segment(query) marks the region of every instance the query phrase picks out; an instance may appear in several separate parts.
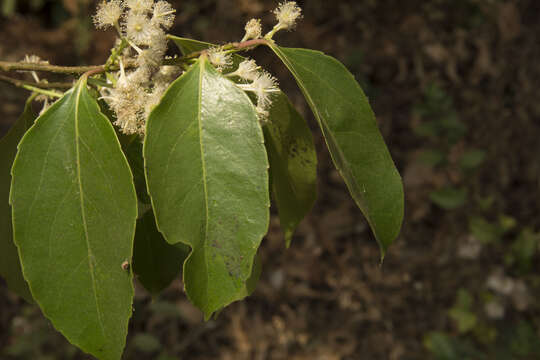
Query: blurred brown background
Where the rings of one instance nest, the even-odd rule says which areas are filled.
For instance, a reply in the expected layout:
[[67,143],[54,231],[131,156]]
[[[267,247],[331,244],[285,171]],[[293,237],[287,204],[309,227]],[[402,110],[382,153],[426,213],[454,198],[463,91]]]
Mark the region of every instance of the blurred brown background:
[[[540,2],[536,0],[382,0],[330,1],[298,1],[305,15],[295,32],[280,33],[274,38],[281,45],[319,49],[339,59],[351,70],[368,94],[389,148],[402,175],[406,193],[406,216],[401,235],[380,267],[377,244],[334,168],[309,109],[285,69],[266,49],[258,49],[250,55],[268,67],[313,128],[319,159],[319,198],[313,210],[299,228],[290,249],[285,249],[277,217],[273,215],[269,233],[262,245],[263,274],[254,295],[227,308],[214,320],[202,322],[200,313],[187,302],[179,279],[160,297],[152,300],[141,287],[137,291],[125,359],[371,359],[540,359],[540,265],[538,252],[540,241],[540,97]],[[57,65],[103,64],[114,41],[114,33],[94,31],[90,18],[97,2],[86,0],[3,0],[0,21],[0,60],[18,61],[26,54],[35,54]],[[88,359],[59,336],[37,308],[8,293],[3,282],[0,291],[0,359]],[[240,40],[246,20],[261,16],[267,31],[275,24],[271,11],[278,3],[264,0],[170,1],[178,11],[172,34],[218,43]],[[0,82],[0,133],[4,133],[21,112],[26,92]]]

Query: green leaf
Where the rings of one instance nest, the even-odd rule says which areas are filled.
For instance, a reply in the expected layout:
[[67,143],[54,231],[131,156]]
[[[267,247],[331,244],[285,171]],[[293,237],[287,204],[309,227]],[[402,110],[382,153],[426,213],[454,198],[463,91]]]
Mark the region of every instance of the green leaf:
[[254,260],[250,277],[246,281],[243,289],[239,294],[238,299],[241,299],[250,295],[254,292],[258,283],[262,270],[262,262],[261,258],[258,253],[254,259]]
[[189,249],[186,245],[182,244],[171,245],[167,243],[155,225],[154,215],[152,211],[148,211],[144,216],[137,221],[134,249],[133,262],[133,269],[139,280],[146,289],[153,294],[157,294],[168,286],[180,272],[182,265],[189,253]]
[[486,155],[485,151],[476,149],[477,150],[470,150],[464,153],[462,157],[460,158],[459,163],[460,167],[465,170],[470,170],[476,168],[481,165],[484,160]]
[[268,122],[264,128],[265,140],[270,165],[272,180],[272,188],[279,212],[281,226],[284,230],[287,248],[290,244],[294,230],[298,224],[312,208],[316,198],[316,192],[317,160],[311,132],[305,121],[290,102],[286,95],[281,92],[273,98]]
[[148,121],[144,149],[146,177],[158,228],[170,244],[183,243],[191,247],[192,251],[185,263],[183,275],[187,294],[191,301],[202,310],[207,318],[215,311],[244,296],[246,280],[250,277],[254,256],[262,238],[267,231],[269,218],[268,163],[261,129],[252,103],[244,92],[218,72],[203,57],[170,86],[159,105],[153,110]]
[[469,341],[453,337],[441,332],[429,332],[424,339],[424,345],[433,355],[435,360],[478,360],[485,359],[484,355],[477,350]]
[[159,339],[150,334],[140,333],[133,337],[132,341],[132,345],[138,350],[144,353],[152,353],[160,350],[162,346]]
[[481,217],[475,216],[471,216],[469,219],[469,229],[471,233],[476,239],[485,244],[501,241],[500,240],[504,232],[499,224],[493,224],[489,222],[485,219]]
[[128,323],[132,310],[133,289],[131,272],[123,269],[122,263],[131,261],[137,211],[136,194],[128,164],[109,120],[100,112],[97,102],[89,95],[86,85],[86,78],[82,77],[79,82],[40,117],[22,139],[12,171],[11,195],[15,241],[19,249],[24,276],[28,282],[33,296],[45,315],[69,341],[102,360],[120,359],[125,343]]
[[180,37],[169,35],[168,34],[168,38],[172,40],[177,46],[184,56],[196,52],[206,49],[214,45],[213,44],[197,40]]
[[443,163],[446,161],[446,157],[445,153],[439,150],[435,149],[427,149],[422,151],[419,155],[419,161],[427,165],[434,167]]
[[135,136],[131,141],[124,146],[124,151],[132,172],[134,181],[135,187],[139,201],[145,204],[150,204],[150,198],[147,192],[146,180],[144,173],[144,161],[143,157],[142,152],[143,145],[138,136]]
[[338,61],[317,51],[279,47],[274,44],[269,44],[271,48],[293,74],[320,126],[335,165],[344,179],[352,196],[367,219],[381,248],[382,257],[399,233],[403,217],[404,197],[401,179],[377,126],[373,112],[362,90],[350,72]]
[[449,315],[457,324],[459,333],[463,334],[470,331],[476,326],[477,322],[477,317],[472,310],[473,302],[474,300],[468,291],[464,289],[459,289],[458,293],[458,297],[455,304],[449,311]]
[[521,231],[519,235],[512,245],[511,249],[513,257],[517,260],[520,271],[524,273],[530,271],[533,264],[533,258],[537,251],[540,240],[540,234],[533,232],[530,228],[526,228]]
[[[171,35],[166,36],[171,40],[172,40],[182,53],[183,55],[187,55],[196,52],[200,51],[216,46],[215,44],[210,43],[192,39],[179,37]],[[236,68],[240,62],[246,59],[238,54],[232,54],[232,63],[231,68]]]
[[36,117],[32,110],[31,104],[35,96],[31,96],[27,101],[22,115],[12,127],[6,136],[0,139],[0,248],[0,274],[6,281],[9,288],[29,302],[33,302],[28,286],[23,276],[19,259],[19,255],[16,247],[13,242],[11,207],[9,205],[9,197],[11,178],[10,171],[17,152],[17,145],[24,134],[30,127]]
[[430,197],[431,201],[440,207],[446,210],[452,210],[464,205],[467,199],[467,190],[464,188],[456,188],[448,186],[431,192]]
[[526,357],[529,359],[538,359],[540,356],[540,340],[533,326],[530,325],[530,323],[522,319],[513,329],[512,334],[510,338],[510,347],[514,355],[519,356]]

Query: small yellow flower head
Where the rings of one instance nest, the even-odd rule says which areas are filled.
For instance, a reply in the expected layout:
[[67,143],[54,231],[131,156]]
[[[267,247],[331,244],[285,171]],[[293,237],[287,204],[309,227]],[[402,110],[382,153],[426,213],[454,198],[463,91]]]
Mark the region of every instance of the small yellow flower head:
[[152,10],[154,4],[154,0],[125,0],[125,5],[135,14],[146,14]]
[[146,15],[142,14],[130,14],[126,18],[124,28],[127,38],[133,42],[138,45],[148,45],[155,31],[155,27],[152,26],[149,19]]
[[231,55],[224,52],[218,47],[216,47],[208,50],[208,58],[211,64],[215,66],[216,67],[218,71],[222,71],[224,69],[228,67],[232,64],[232,59]]
[[296,21],[302,17],[301,13],[301,9],[296,2],[292,1],[288,1],[280,4],[273,12],[275,15],[278,22],[276,26],[279,30],[285,29],[289,30],[294,28],[296,24]]
[[243,41],[245,41],[251,39],[257,39],[261,37],[262,30],[261,21],[260,19],[251,19],[246,23],[245,28],[245,34],[242,40]]
[[154,25],[158,26],[162,26],[166,29],[169,29],[173,25],[176,11],[167,1],[159,1],[155,3],[153,10],[152,18],[151,20]]
[[123,12],[122,2],[119,0],[113,0],[108,2],[104,1],[99,5],[96,13],[93,17],[94,25],[95,23],[96,28],[100,28],[105,29],[116,24],[121,16]]

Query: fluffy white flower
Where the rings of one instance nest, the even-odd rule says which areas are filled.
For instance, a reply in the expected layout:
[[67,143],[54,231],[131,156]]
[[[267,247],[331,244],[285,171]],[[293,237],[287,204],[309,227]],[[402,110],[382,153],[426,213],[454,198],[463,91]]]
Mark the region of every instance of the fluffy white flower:
[[116,25],[123,12],[122,2],[119,0],[113,0],[108,2],[104,1],[99,5],[96,13],[93,17],[93,20],[96,27],[104,29]]
[[125,0],[125,5],[135,14],[146,14],[152,10],[154,4],[154,0]]
[[273,11],[279,23],[276,26],[279,30],[284,29],[292,29],[296,25],[296,21],[302,17],[301,13],[301,9],[296,2],[292,1],[286,1],[288,2],[281,3],[278,8]]
[[167,89],[169,84],[163,83],[157,83],[152,90],[147,99],[145,106],[145,118],[148,118],[150,114],[154,107],[158,105],[164,93]]
[[279,91],[278,84],[277,80],[268,73],[266,72],[259,72],[256,76],[252,83],[247,85],[245,88],[245,90],[254,92],[257,96],[258,104],[264,108],[265,108],[271,104],[271,94]]
[[[154,0],[112,0],[108,3],[103,3],[96,16],[98,27],[106,25],[121,26],[121,36],[126,39],[129,46],[125,48],[118,59],[120,70],[115,74],[116,80],[112,79],[108,82],[114,84],[112,88],[104,87],[101,91],[102,97],[114,112],[116,116],[114,123],[124,134],[137,134],[144,136],[147,117],[152,109],[158,104],[165,90],[179,72],[177,67],[160,68],[167,48],[167,39],[164,29],[169,28],[173,23],[175,11],[169,3],[163,0],[159,0],[154,5]],[[124,68],[124,61],[137,66],[136,71],[129,71]],[[227,63],[227,59],[218,59],[222,66]],[[122,41],[118,40],[114,49],[119,48]],[[110,10],[113,6],[116,13],[113,15]],[[105,18],[105,13],[110,18]]]
[[228,67],[232,64],[232,58],[230,54],[228,54],[220,49],[219,47],[215,47],[208,50],[208,58],[210,62],[210,63],[216,67],[218,71],[222,71],[224,69]]
[[261,24],[261,20],[259,19],[251,19],[246,23],[245,28],[245,34],[242,40],[240,41],[245,41],[251,39],[257,39],[261,37],[262,29]]
[[253,92],[257,97],[257,104],[256,108],[257,114],[261,123],[266,123],[269,114],[268,110],[271,105],[272,101],[271,97],[273,93],[279,92],[278,81],[267,72],[262,71],[262,72],[257,73],[251,84],[238,84],[236,85],[245,91]]
[[167,1],[157,1],[154,6],[151,22],[157,26],[162,26],[166,29],[169,29],[173,25],[176,11]]
[[149,18],[145,15],[141,14],[130,14],[126,17],[126,21],[124,25],[124,28],[127,38],[132,41],[137,45],[149,45],[153,36],[154,36],[159,29],[152,25]]
[[235,72],[230,73],[226,75],[230,77],[234,76],[237,76],[245,80],[253,80],[257,77],[258,71],[261,68],[256,64],[255,60],[250,59],[242,61],[238,66],[238,68]]

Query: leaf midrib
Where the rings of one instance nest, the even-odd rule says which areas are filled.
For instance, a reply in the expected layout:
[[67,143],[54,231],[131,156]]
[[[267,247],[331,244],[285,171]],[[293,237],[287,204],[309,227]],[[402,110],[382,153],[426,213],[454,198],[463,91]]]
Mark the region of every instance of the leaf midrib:
[[[315,104],[310,94],[305,87],[294,67],[287,58],[281,50],[277,47],[271,46],[274,50],[286,65],[293,74],[294,77],[298,80],[297,82],[315,113],[315,115],[319,122],[323,125],[321,129],[326,138],[327,135],[335,144],[336,142],[332,133],[327,131],[326,127],[328,127],[327,122],[322,120],[324,119],[320,114],[320,112],[318,108]],[[342,153],[341,149],[337,148],[343,160],[346,160]],[[344,162],[349,172],[351,171],[348,162]]]
[[96,281],[94,273],[94,267],[91,261],[93,254],[90,244],[88,229],[84,204],[84,197],[82,185],[79,137],[79,107],[81,95],[83,88],[83,84],[86,85],[86,79],[81,79],[78,85],[75,101],[75,135],[76,157],[77,180],[79,188],[79,197],[81,209],[82,224],[84,229],[86,246],[87,244],[88,262],[89,270],[92,282],[92,287],[94,295],[94,299],[96,306],[96,311],[101,330],[104,338],[106,338],[104,326],[101,312],[98,299],[97,298],[97,292]]
[[[285,64],[297,80],[298,84],[315,114],[315,115],[321,125],[321,129],[325,138],[328,137],[335,145],[337,143],[331,131],[328,131],[328,124],[321,115],[311,96],[305,87],[296,70],[287,57],[278,46],[270,46],[278,56]],[[364,199],[363,204],[357,203],[363,211],[366,219],[373,229],[373,222],[369,213],[368,205]],[[355,193],[360,194],[357,196],[363,197],[360,193],[360,187],[354,176],[352,181],[343,176],[344,181],[351,187],[355,189]],[[353,174],[349,163],[344,156],[341,149],[336,146],[336,148],[342,160],[343,165],[350,174]],[[334,91],[336,91],[333,87],[329,87]],[[333,158],[331,151],[330,153],[331,157]],[[341,171],[338,167],[338,170],[341,174]],[[305,67],[298,65],[299,66],[305,69]]]
[[[198,123],[199,131],[199,140],[201,155],[201,160],[203,188],[204,195],[205,217],[205,228],[204,239],[202,239],[202,249],[204,252],[204,258],[206,269],[206,279],[207,277],[206,289],[210,281],[209,276],[209,270],[208,257],[206,253],[207,249],[206,244],[207,244],[208,230],[209,219],[208,200],[208,195],[206,175],[206,166],[204,152],[204,148],[202,134],[202,116],[201,118],[202,110],[201,108],[202,104],[202,95],[203,79],[203,75],[205,64],[205,58],[206,57],[202,56],[199,62],[199,68],[198,105],[197,119]],[[208,293],[205,290],[207,297]]]

